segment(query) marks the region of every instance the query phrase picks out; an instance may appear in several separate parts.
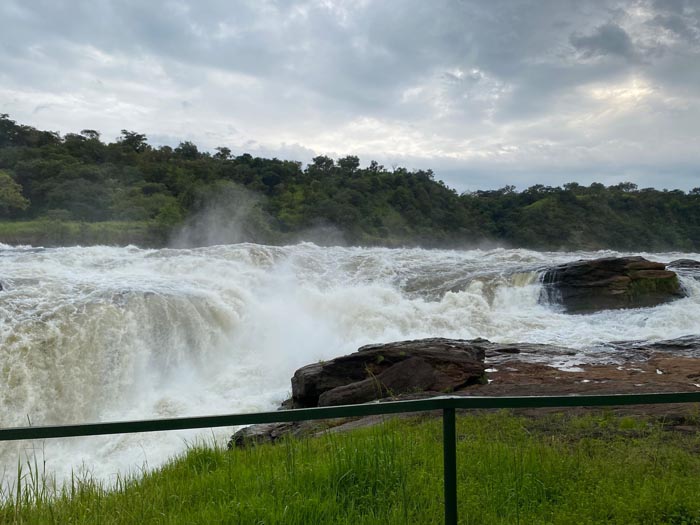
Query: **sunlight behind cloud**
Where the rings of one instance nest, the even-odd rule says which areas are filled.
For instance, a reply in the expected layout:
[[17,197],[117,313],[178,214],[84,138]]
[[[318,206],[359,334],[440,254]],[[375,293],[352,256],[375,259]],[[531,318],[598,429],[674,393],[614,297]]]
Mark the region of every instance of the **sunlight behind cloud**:
[[654,94],[656,90],[645,80],[638,77],[634,77],[621,84],[611,84],[593,87],[588,90],[590,97],[596,100],[602,101],[611,106],[621,109],[630,109]]

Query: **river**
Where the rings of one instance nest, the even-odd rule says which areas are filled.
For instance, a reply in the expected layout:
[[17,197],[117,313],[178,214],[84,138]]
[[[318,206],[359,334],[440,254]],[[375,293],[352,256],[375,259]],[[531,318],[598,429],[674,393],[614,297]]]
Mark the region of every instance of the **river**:
[[[233,413],[273,409],[290,394],[290,377],[297,367],[354,351],[363,344],[425,337],[484,338],[499,342],[527,342],[557,344],[580,350],[576,356],[552,358],[552,364],[563,369],[610,356],[599,349],[607,342],[625,340],[661,340],[699,333],[700,321],[700,281],[680,278],[689,297],[650,309],[618,310],[589,315],[566,315],[555,306],[539,303],[540,286],[537,269],[577,259],[629,254],[614,252],[541,252],[518,249],[444,250],[326,247],[303,243],[284,247],[241,244],[191,249],[146,250],[133,247],[72,247],[66,248],[0,247],[0,427]],[[41,469],[61,480],[73,474],[111,481],[120,473],[137,473],[159,465],[197,441],[225,440],[231,429],[222,429],[8,443],[0,445],[0,468],[6,485],[14,480],[19,462],[37,459]],[[651,260],[700,259],[700,253],[640,254]]]

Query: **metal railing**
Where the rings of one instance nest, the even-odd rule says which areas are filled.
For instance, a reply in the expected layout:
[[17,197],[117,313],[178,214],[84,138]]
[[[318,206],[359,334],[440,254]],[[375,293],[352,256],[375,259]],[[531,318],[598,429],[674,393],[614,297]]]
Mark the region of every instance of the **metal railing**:
[[700,402],[700,392],[681,393],[553,396],[506,397],[456,396],[435,397],[426,399],[286,410],[280,411],[132,421],[12,428],[0,429],[0,441],[40,439],[207,428],[267,423],[295,422],[300,421],[442,410],[443,421],[444,499],[445,524],[457,525],[457,474],[455,409],[480,409],[611,406]]

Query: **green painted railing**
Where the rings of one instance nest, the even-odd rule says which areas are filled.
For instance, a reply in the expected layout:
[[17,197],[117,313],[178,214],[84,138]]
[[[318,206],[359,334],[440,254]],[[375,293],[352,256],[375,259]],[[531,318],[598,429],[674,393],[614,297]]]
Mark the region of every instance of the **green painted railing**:
[[417,400],[401,401],[313,408],[243,414],[219,415],[164,419],[31,427],[21,427],[0,429],[0,441],[56,438],[190,429],[311,420],[442,410],[443,420],[444,489],[445,524],[457,525],[457,491],[455,409],[464,409],[570,407],[681,403],[700,402],[700,392],[680,393],[555,396],[513,397],[448,396]]

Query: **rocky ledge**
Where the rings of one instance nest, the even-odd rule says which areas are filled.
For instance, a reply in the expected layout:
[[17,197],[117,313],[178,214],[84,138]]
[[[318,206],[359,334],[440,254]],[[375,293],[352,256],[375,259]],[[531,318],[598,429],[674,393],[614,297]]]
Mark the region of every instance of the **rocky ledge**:
[[[609,309],[651,307],[683,297],[685,294],[680,285],[676,272],[667,269],[668,264],[649,261],[639,256],[583,260],[560,265],[545,271],[543,277],[543,288],[541,300],[553,304],[560,304],[567,313],[588,313]],[[694,261],[677,261],[679,268],[687,269]]]
[[[541,344],[497,344],[484,339],[458,340],[436,338],[362,347],[358,352],[323,363],[312,364],[297,370],[292,380],[293,398],[283,408],[337,404],[350,404],[378,400],[413,399],[446,394],[471,396],[598,394],[660,392],[700,391],[700,337],[690,337],[653,343],[635,342],[612,343],[599,350],[610,357],[610,364],[593,364],[562,368],[551,363],[576,360],[578,350]],[[316,422],[257,425],[245,428],[233,435],[229,447],[242,446],[247,443],[275,441],[285,435],[308,435],[327,429],[327,424]],[[668,416],[673,409],[670,405],[626,407],[626,411]],[[336,431],[375,423],[385,418],[376,416],[356,420],[336,422]],[[674,409],[680,413],[694,408],[686,405]],[[533,413],[542,413],[543,409],[532,409]]]
[[381,398],[415,392],[449,393],[485,380],[484,348],[470,341],[438,338],[363,346],[355,353],[328,361],[311,364],[297,370],[292,378],[292,406],[297,408],[361,403]]

